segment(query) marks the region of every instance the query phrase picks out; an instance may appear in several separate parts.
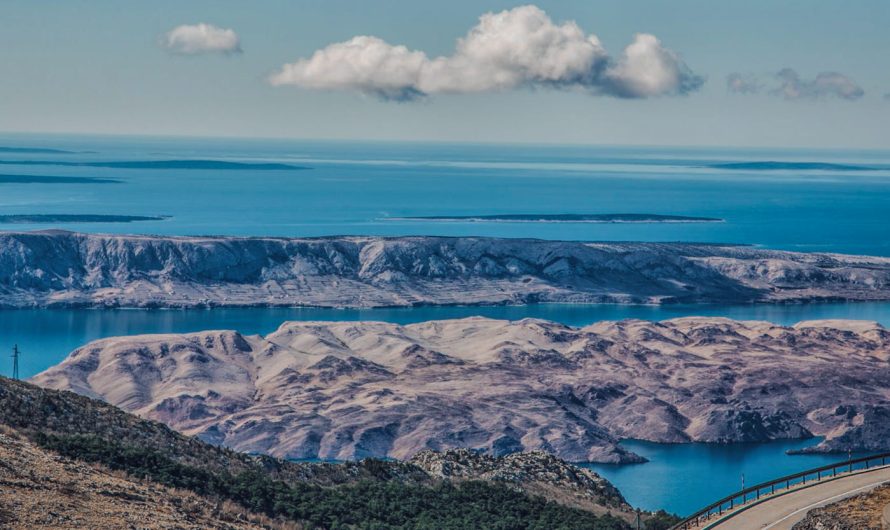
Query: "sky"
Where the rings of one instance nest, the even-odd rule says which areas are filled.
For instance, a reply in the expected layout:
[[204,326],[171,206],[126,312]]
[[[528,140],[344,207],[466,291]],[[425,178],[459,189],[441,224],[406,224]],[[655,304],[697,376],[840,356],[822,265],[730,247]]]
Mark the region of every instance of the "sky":
[[890,149],[890,1],[748,0],[741,2],[718,0],[539,0],[531,4],[499,1],[303,0],[205,1],[3,0],[0,4],[0,122],[1,132],[72,133],[481,142]]

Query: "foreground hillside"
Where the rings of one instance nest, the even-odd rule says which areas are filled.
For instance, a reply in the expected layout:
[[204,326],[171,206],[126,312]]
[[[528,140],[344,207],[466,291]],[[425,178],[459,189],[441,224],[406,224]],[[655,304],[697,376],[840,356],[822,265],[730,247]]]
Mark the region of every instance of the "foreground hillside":
[[735,246],[647,243],[591,243],[469,237],[459,238],[429,237],[334,237],[317,239],[119,236],[48,231],[27,233],[0,233],[0,307],[82,306],[179,307],[210,305],[257,306],[317,306],[350,307],[555,302],[610,302],[625,303],[803,301],[827,299],[890,300],[890,258],[881,258],[786,252]]
[[737,442],[825,436],[817,451],[890,450],[890,333],[878,324],[853,321],[804,322],[792,327],[714,318],[684,318],[657,323],[645,321],[602,322],[580,329],[540,320],[506,321],[472,318],[401,326],[377,322],[289,322],[265,338],[222,331],[189,334],[125,337],[96,341],[73,352],[63,363],[33,378],[41,386],[69,390],[100,399],[207,441],[241,450],[291,458],[355,459],[371,456],[407,459],[424,449],[475,448],[496,455],[540,449],[571,461],[633,461],[639,458],[615,445],[621,437],[667,442]]
[[[286,462],[266,457],[254,457],[222,449],[182,435],[158,423],[142,420],[111,406],[75,394],[44,389],[0,377],[0,528],[216,528],[222,529],[261,528],[277,529],[308,528],[464,528],[625,530],[632,511],[618,492],[601,477],[543,454],[518,454],[509,459],[496,459],[466,452],[424,453],[414,464],[371,460],[339,464],[317,464]],[[651,529],[660,520],[647,515]]]
[[184,530],[259,530],[267,527],[262,517],[232,506],[216,506],[207,499],[184,490],[177,490],[158,484],[131,478],[104,468],[60,457],[18,437],[0,433],[0,528],[8,529],[117,528],[138,528],[153,530],[176,528]]

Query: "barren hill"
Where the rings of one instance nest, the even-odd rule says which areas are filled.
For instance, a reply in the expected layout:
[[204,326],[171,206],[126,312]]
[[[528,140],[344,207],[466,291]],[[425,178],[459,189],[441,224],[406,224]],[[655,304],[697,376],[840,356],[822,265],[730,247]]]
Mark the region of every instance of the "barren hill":
[[372,456],[406,459],[425,449],[474,448],[496,455],[539,449],[571,461],[633,461],[636,457],[615,445],[620,437],[666,442],[732,442],[827,436],[818,450],[889,449],[890,431],[890,332],[875,323],[848,321],[803,322],[791,327],[714,318],[686,318],[655,323],[646,321],[601,322],[581,329],[532,319],[515,322],[474,318],[403,325],[375,322],[288,322],[266,338],[227,331],[106,339],[83,346],[61,364],[33,378],[37,384],[93,396],[205,440],[240,450],[291,458],[353,459]]

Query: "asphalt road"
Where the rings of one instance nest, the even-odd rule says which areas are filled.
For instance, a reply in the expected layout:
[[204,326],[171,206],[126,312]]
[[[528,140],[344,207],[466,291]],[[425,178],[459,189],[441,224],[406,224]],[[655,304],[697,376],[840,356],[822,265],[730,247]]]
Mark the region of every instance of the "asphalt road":
[[858,473],[797,490],[784,495],[775,497],[753,506],[713,528],[717,530],[789,530],[806,515],[809,510],[832,503],[857,494],[868,491],[884,483],[890,482],[890,466]]

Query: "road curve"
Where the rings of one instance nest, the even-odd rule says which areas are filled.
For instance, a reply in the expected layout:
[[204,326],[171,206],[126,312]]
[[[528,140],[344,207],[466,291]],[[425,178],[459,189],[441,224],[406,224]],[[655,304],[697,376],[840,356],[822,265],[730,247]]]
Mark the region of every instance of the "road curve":
[[852,474],[805,487],[794,489],[787,493],[768,498],[737,512],[735,516],[718,523],[704,526],[710,530],[790,530],[794,524],[802,520],[808,511],[872,489],[884,483],[890,482],[890,465],[866,471],[859,471]]

